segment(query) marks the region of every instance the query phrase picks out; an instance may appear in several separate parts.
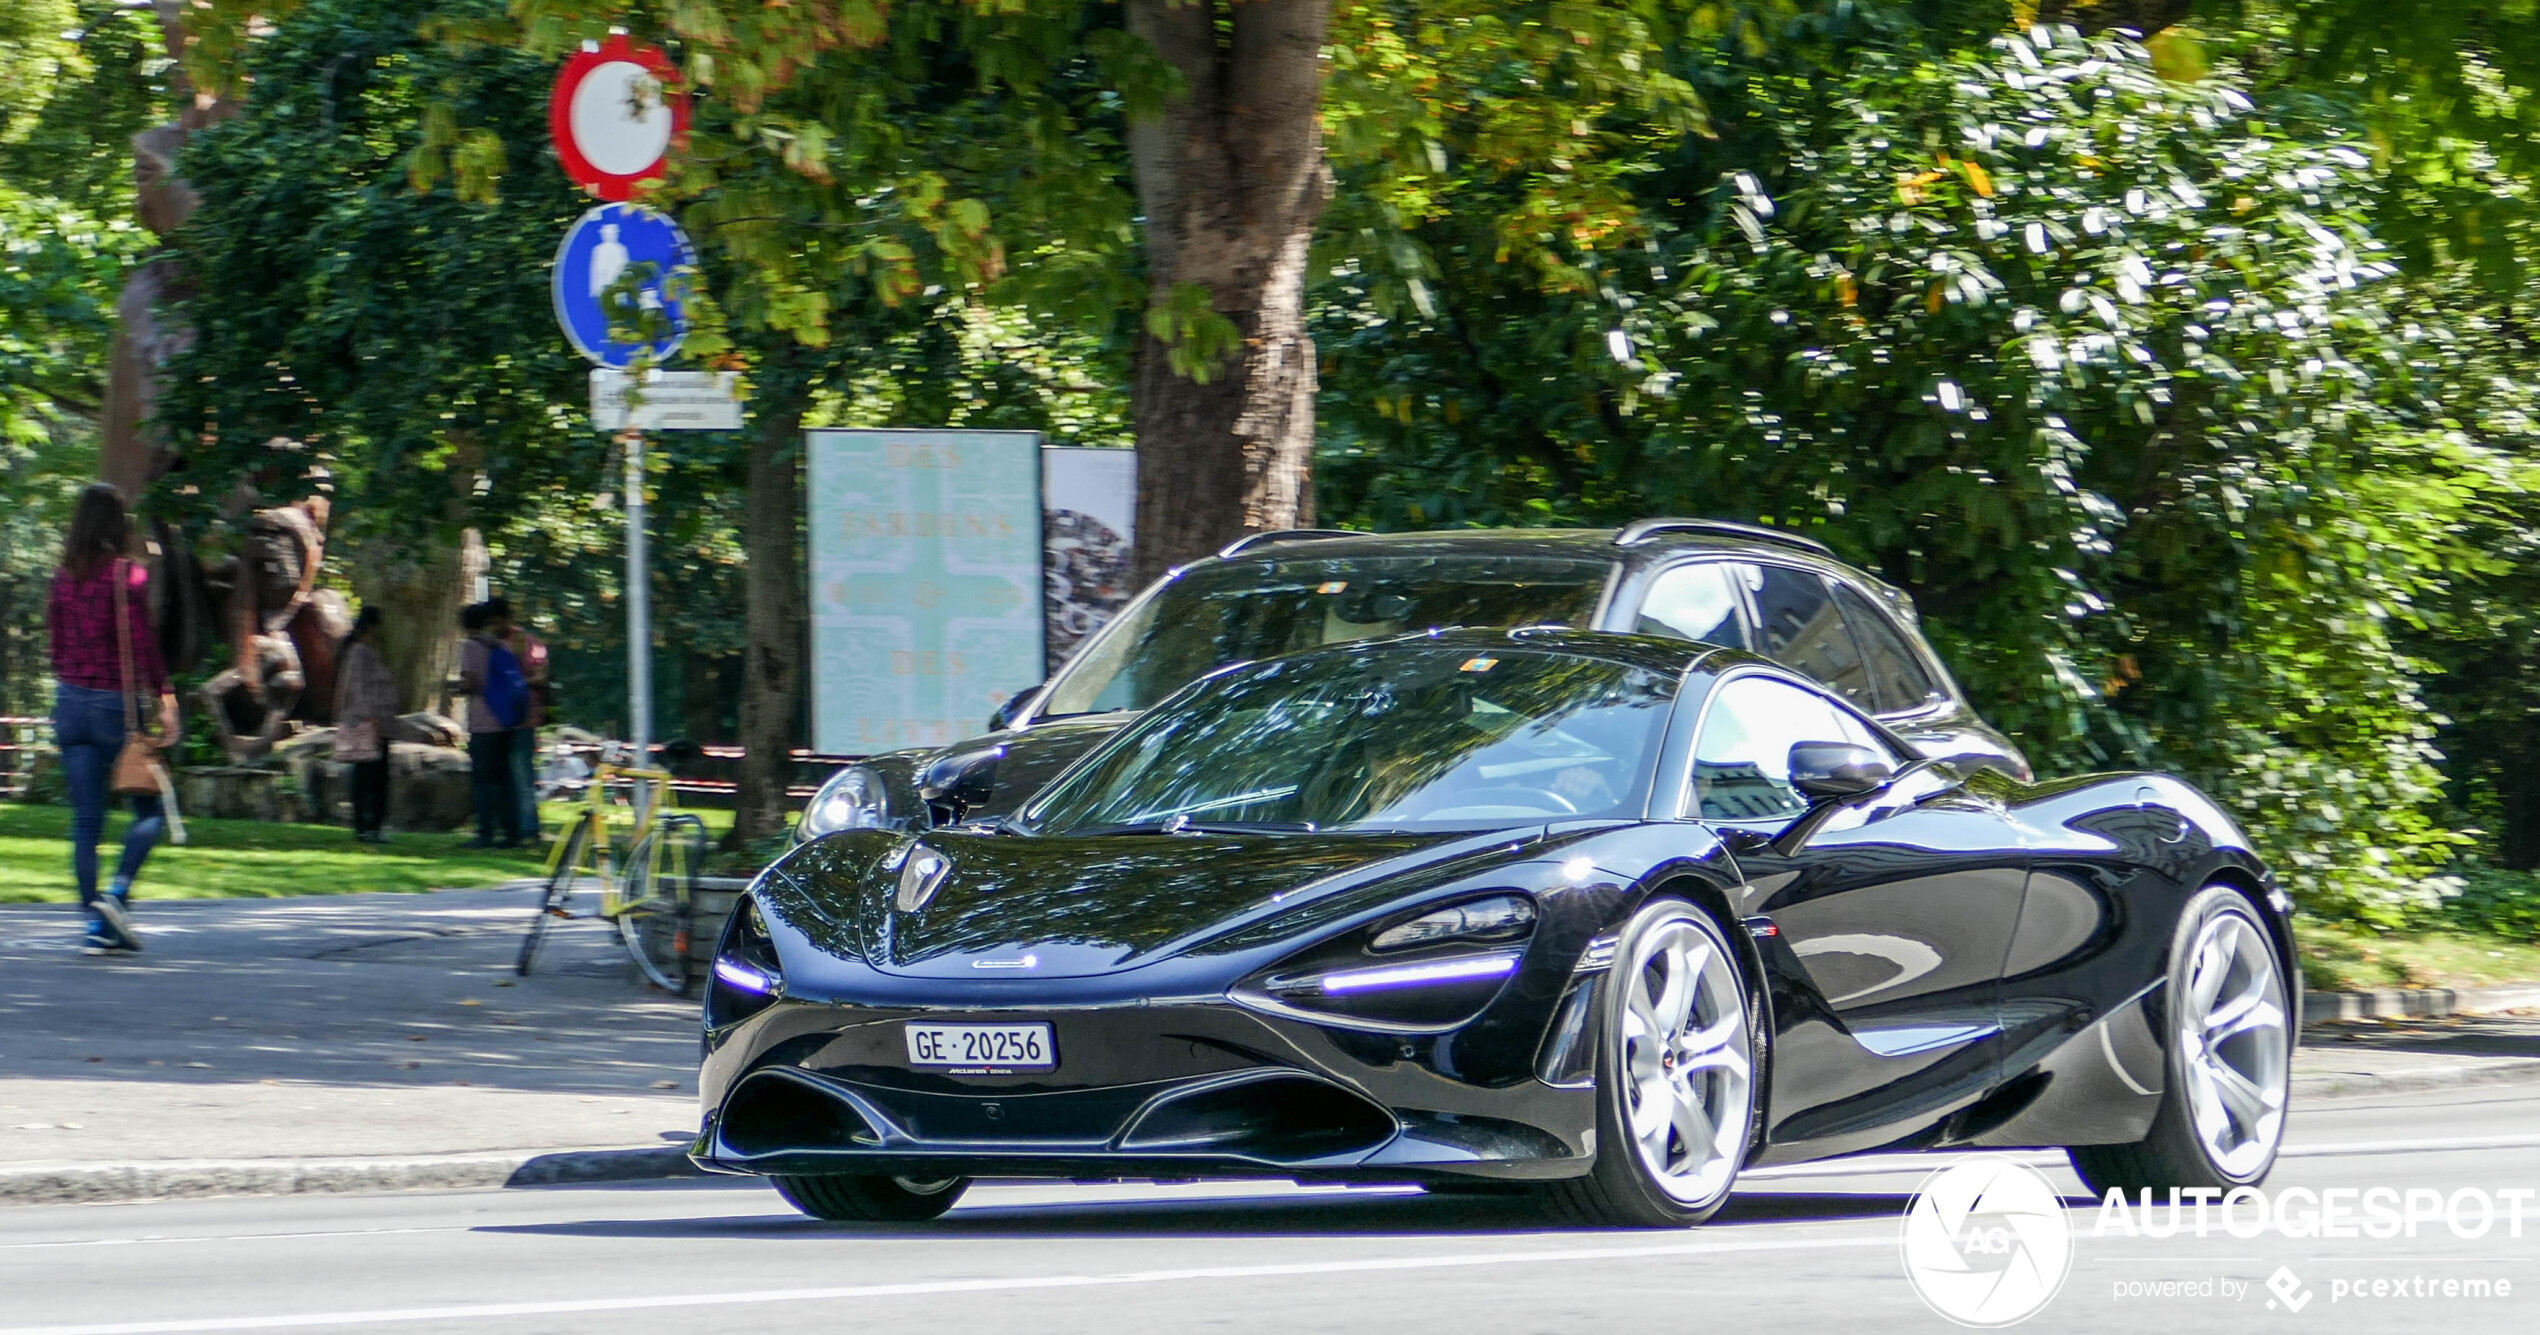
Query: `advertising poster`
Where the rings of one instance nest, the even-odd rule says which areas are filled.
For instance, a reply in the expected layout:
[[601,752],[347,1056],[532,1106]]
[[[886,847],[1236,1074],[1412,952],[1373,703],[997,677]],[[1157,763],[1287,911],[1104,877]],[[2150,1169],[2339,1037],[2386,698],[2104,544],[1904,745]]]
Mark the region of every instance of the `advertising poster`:
[[813,747],[821,753],[861,755],[919,745],[942,745],[980,734],[997,704],[1045,678],[1040,435],[1024,431],[823,429],[807,432],[812,633]]
[[1084,638],[1107,622],[1137,591],[1130,581],[1136,490],[1136,453],[1128,448],[1052,447],[1044,448],[1044,607],[1046,622],[1045,670],[1054,673]]

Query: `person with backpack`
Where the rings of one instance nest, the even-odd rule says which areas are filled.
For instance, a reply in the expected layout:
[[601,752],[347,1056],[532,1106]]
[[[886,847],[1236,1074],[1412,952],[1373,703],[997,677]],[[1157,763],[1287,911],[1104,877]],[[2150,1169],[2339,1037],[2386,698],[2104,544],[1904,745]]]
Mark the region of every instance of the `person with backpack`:
[[549,712],[551,695],[548,646],[517,619],[506,597],[497,595],[486,600],[490,625],[502,625],[501,638],[520,664],[526,685],[525,719],[513,732],[513,790],[520,809],[521,829],[525,839],[534,844],[541,835],[536,776],[538,731],[551,721]]
[[480,832],[470,848],[519,848],[525,841],[514,774],[515,731],[527,723],[529,690],[520,659],[506,643],[507,620],[486,604],[472,604],[461,611],[461,623],[468,636],[461,643],[459,694],[465,697],[473,793]]

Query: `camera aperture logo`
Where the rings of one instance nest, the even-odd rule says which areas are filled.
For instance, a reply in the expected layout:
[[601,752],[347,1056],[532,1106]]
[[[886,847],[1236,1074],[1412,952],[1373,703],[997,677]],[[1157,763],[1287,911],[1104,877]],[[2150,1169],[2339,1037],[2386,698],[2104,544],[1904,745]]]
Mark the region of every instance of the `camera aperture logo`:
[[1914,1194],[1903,1223],[1901,1245],[1905,1271],[1917,1293],[1939,1316],[1970,1327],[2004,1327],[2023,1321],[2045,1307],[2063,1287],[2072,1262],[2072,1232],[2061,1196],[2041,1173],[2006,1157],[1985,1156],[1964,1160],[1931,1174]]

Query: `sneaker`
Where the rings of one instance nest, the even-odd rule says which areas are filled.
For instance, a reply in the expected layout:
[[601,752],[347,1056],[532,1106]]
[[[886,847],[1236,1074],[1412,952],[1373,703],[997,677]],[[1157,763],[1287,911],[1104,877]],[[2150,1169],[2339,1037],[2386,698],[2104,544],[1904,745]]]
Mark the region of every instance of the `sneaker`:
[[126,905],[113,895],[99,897],[91,906],[103,929],[102,933],[113,947],[132,952],[140,951],[142,946],[131,924]]

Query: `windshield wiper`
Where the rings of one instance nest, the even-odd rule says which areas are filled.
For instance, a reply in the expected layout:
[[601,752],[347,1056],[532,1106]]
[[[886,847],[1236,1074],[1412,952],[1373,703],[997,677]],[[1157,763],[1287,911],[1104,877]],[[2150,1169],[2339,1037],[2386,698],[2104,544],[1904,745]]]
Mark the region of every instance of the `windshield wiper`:
[[1078,837],[1141,834],[1247,834],[1270,833],[1317,833],[1321,827],[1311,822],[1279,821],[1247,822],[1209,822],[1170,818],[1163,820],[1118,823],[1065,832]]

